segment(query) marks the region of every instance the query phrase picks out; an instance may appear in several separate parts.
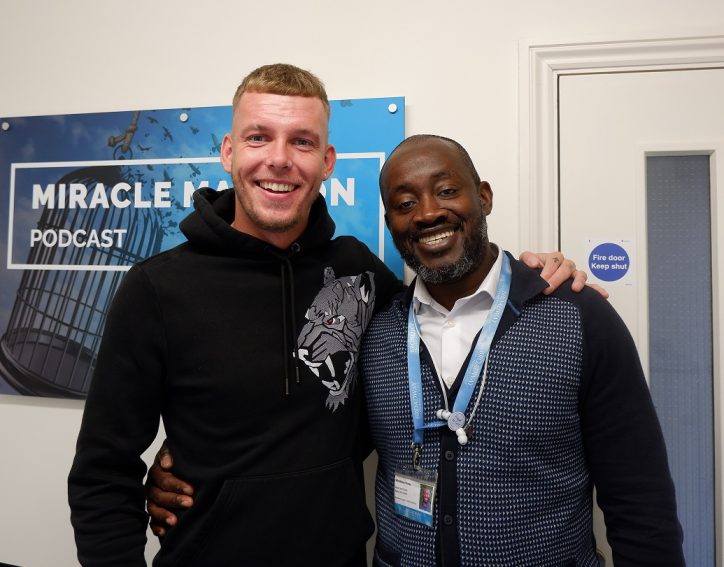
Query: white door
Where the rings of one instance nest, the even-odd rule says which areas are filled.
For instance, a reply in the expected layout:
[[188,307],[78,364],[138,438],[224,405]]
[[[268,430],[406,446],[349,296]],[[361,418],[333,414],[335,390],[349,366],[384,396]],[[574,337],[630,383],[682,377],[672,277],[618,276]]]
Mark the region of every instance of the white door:
[[[680,519],[684,529],[687,565],[714,566],[722,544],[722,438],[720,369],[724,312],[721,281],[724,276],[724,159],[724,68],[643,72],[572,74],[558,77],[560,248],[611,292],[611,301],[626,323],[637,344],[663,429],[677,492]],[[602,546],[607,556],[607,566],[612,564],[609,550]]]

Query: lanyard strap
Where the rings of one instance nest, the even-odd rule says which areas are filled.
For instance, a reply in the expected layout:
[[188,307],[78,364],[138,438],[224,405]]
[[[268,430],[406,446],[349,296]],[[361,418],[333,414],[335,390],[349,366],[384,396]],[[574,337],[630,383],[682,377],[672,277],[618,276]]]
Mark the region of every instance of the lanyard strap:
[[[511,269],[509,260],[506,255],[501,249],[502,259],[502,266],[493,304],[482,330],[478,336],[472,356],[466,368],[464,378],[454,403],[453,412],[464,412],[470,401],[489,351],[494,336],[503,314],[507,301],[510,288],[511,276]],[[407,340],[408,362],[408,378],[411,408],[414,428],[413,435],[413,445],[423,445],[424,429],[441,427],[447,424],[443,421],[436,421],[424,424],[424,408],[421,379],[420,346],[420,336],[419,329],[413,306],[410,305],[408,319]]]

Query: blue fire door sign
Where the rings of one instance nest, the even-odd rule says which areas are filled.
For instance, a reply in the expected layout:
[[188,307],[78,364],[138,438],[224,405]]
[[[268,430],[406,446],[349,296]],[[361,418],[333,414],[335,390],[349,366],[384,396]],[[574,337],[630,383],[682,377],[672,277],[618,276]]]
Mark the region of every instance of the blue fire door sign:
[[629,251],[631,247],[631,241],[623,241],[614,242],[610,241],[602,242],[595,242],[588,240],[588,270],[593,277],[603,282],[631,283],[631,263],[632,259]]

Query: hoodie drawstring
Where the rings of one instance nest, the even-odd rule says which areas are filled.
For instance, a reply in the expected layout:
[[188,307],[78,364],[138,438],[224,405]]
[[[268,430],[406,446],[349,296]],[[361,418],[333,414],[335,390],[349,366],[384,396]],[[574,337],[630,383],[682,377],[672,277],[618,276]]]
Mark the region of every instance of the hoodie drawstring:
[[[280,254],[268,247],[269,252],[280,260],[282,312],[283,336],[284,382],[284,394],[289,395],[290,356],[294,362],[294,371],[296,383],[300,383],[299,361],[298,350],[296,344],[296,329],[294,281],[293,269],[290,258],[302,248],[296,242],[291,245],[289,253],[285,255]],[[289,299],[286,298],[288,289]],[[290,341],[292,346],[290,349]]]

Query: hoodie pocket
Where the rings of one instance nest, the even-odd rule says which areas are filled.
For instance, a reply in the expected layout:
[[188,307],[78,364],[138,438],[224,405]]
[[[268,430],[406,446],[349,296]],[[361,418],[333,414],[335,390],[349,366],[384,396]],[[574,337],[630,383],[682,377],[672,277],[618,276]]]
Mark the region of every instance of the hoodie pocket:
[[326,466],[293,473],[226,480],[214,503],[199,520],[199,526],[186,526],[188,538],[179,538],[182,549],[171,547],[169,557],[158,564],[195,566],[224,565],[283,565],[287,566],[330,565],[352,565],[364,560],[365,544],[373,530],[373,523],[366,506],[362,484],[351,460],[347,459]]

